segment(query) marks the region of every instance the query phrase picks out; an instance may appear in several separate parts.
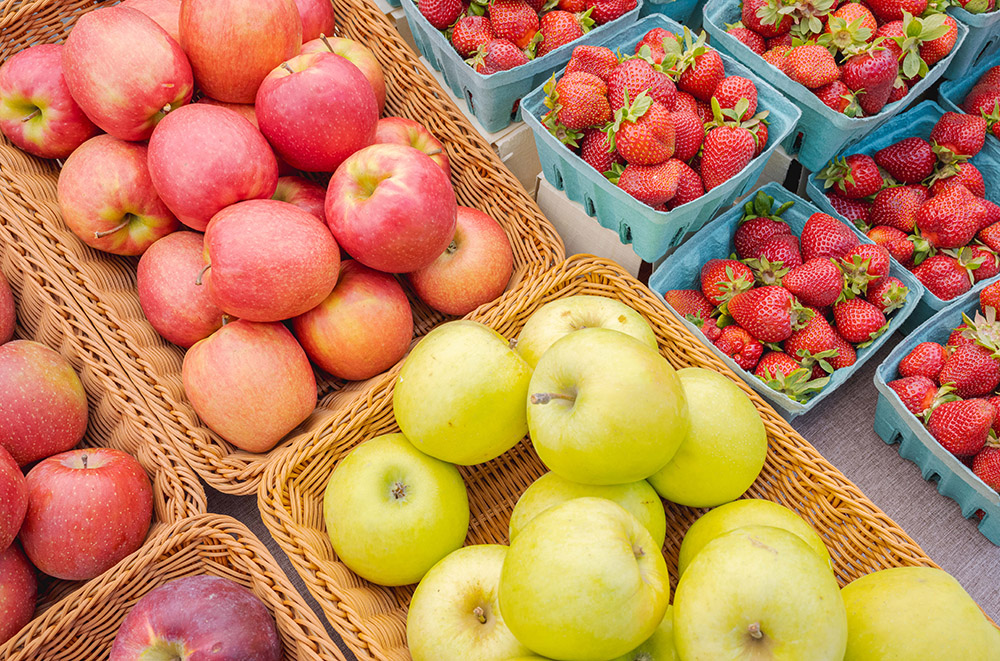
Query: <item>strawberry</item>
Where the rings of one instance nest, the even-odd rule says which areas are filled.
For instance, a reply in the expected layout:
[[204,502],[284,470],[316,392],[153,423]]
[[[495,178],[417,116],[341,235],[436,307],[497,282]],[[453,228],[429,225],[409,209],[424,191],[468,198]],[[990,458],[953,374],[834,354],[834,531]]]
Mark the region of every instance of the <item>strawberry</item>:
[[704,140],[701,167],[701,175],[707,191],[724,183],[740,172],[753,160],[757,147],[754,135],[745,128],[733,126],[717,126],[707,133]]
[[843,276],[837,265],[831,259],[820,258],[810,260],[790,271],[782,280],[782,285],[797,297],[803,304],[819,308],[823,308],[833,304],[840,295],[843,288]]
[[[957,37],[957,24],[954,18],[943,13],[943,22],[946,29],[944,34],[933,39],[925,41],[919,46],[919,56],[926,63],[927,67],[931,67],[950,53],[956,43]],[[929,20],[929,16],[925,21]]]
[[495,37],[492,27],[487,17],[471,15],[460,18],[452,30],[452,43],[460,55],[464,58],[472,57],[478,49]]
[[725,77],[725,70],[721,57],[718,52],[705,45],[706,37],[704,31],[692,45],[690,33],[685,29],[685,40],[686,48],[680,57],[673,65],[673,70],[678,73],[677,88],[690,94],[699,100],[709,102],[717,86]]
[[737,255],[742,259],[751,259],[758,258],[762,247],[768,239],[777,234],[790,234],[791,230],[785,222],[768,217],[754,217],[743,221],[737,229],[734,235],[734,243]]
[[956,395],[964,399],[991,394],[1000,384],[1000,362],[994,356],[992,350],[977,344],[964,344],[956,349],[946,360],[938,375],[941,385],[952,384]]
[[740,76],[728,76],[721,80],[714,91],[713,96],[718,102],[719,106],[724,109],[735,110],[737,103],[741,100],[747,100],[749,104],[748,108],[737,118],[742,121],[748,119],[756,113],[758,98],[757,89],[753,82]]
[[1000,312],[1000,281],[989,284],[980,291],[979,298],[981,308],[991,307]]
[[985,197],[985,185],[982,174],[971,162],[956,162],[941,168],[939,175],[931,186],[930,195],[937,195],[946,188],[957,184],[961,184],[977,197]]
[[759,378],[770,388],[786,395],[793,400],[803,402],[820,390],[829,382],[829,377],[824,377],[820,379],[813,379],[811,370],[802,367],[790,356],[782,352],[772,351],[763,356],[758,363],[754,373]]
[[681,162],[675,159],[671,159],[662,163],[654,165],[641,165],[630,163],[625,167],[618,179],[617,185],[632,196],[644,203],[653,207],[663,204],[674,197],[677,189]]
[[544,115],[542,122],[551,133],[565,144],[578,147],[579,141],[583,136],[582,129],[601,125],[609,121],[613,115],[607,99],[607,87],[601,79],[590,74],[579,72],[564,75],[556,84],[553,76],[544,86],[546,97],[544,103],[550,110]]
[[980,230],[977,235],[977,238],[993,250],[1000,252],[1000,222],[995,222]]
[[909,88],[906,82],[899,78],[897,78],[891,91],[886,103],[890,104],[902,99],[909,93]]
[[915,16],[921,15],[927,8],[928,4],[927,0],[867,0],[868,7],[879,20],[884,22],[893,21],[902,21],[904,11]]
[[900,75],[904,80],[916,80],[926,76],[930,67],[947,54],[953,46],[957,30],[954,20],[942,13],[934,13],[922,18],[914,15],[905,15],[902,21],[902,35],[893,39],[900,52],[895,57],[901,62]]
[[838,79],[832,82],[817,88],[813,90],[815,95],[826,105],[835,111],[850,117],[859,117],[860,111],[855,94],[848,86]]
[[734,321],[762,342],[780,342],[788,338],[794,330],[802,329],[813,313],[800,305],[785,288],[774,286],[764,286],[742,292],[734,296],[727,304],[727,311]]
[[803,258],[807,261],[815,258],[828,257],[840,259],[860,242],[856,234],[846,225],[840,221],[824,213],[814,213],[808,219],[801,234],[801,242]]
[[766,46],[768,50],[779,48],[790,49],[794,44],[794,36],[790,33],[786,33],[776,37],[768,38],[766,41]]
[[984,219],[984,227],[987,227],[997,222],[1000,222],[1000,206],[986,199],[980,199],[979,202],[984,208],[986,216]]
[[927,258],[913,270],[914,274],[927,289],[932,294],[943,300],[950,300],[968,291],[972,287],[973,281],[970,269],[953,256],[940,253]]
[[[559,0],[557,5],[556,5],[559,10],[575,13],[584,12],[588,7],[587,0]],[[543,9],[545,3],[543,1]]]
[[764,60],[776,68],[783,71],[785,66],[787,53],[791,50],[791,45],[785,46],[783,45],[770,48],[761,55]]
[[610,22],[620,17],[636,8],[637,4],[637,0],[588,0],[588,6],[593,8],[591,16],[597,25],[602,25]]
[[981,479],[984,483],[995,491],[1000,491],[1000,447],[987,443],[975,456],[972,468],[975,475]]
[[489,9],[490,22],[497,37],[511,42],[520,49],[527,49],[540,27],[538,15],[524,0],[490,0]]
[[846,157],[833,160],[822,170],[818,173],[817,178],[823,181],[825,189],[833,188],[837,194],[850,199],[856,199],[870,196],[876,193],[882,188],[883,182],[881,174],[875,161],[872,157],[866,154],[853,154]]
[[983,448],[996,416],[996,412],[986,399],[969,399],[962,401],[946,402],[938,406],[931,412],[928,422],[928,429],[937,441],[948,451],[957,456],[973,456]]
[[711,104],[700,101],[696,101],[697,107],[697,114],[700,120],[703,124],[710,123],[714,120]]
[[715,307],[699,290],[669,290],[663,294],[665,301],[679,314],[690,321],[694,319],[707,319],[712,317]]
[[538,47],[536,56],[540,57],[563,45],[567,44],[582,36],[592,28],[593,20],[585,14],[578,16],[569,12],[557,10],[544,14],[540,21],[540,31],[542,35],[542,40]]
[[834,319],[836,324],[838,333],[849,342],[863,346],[869,344],[886,330],[888,324],[884,314],[880,309],[862,298],[854,298],[835,304],[833,308]]
[[822,35],[816,40],[819,44],[829,49],[831,53],[835,54],[839,53],[850,54],[873,39],[878,26],[876,20],[869,10],[859,3],[852,2],[843,5],[829,15]]
[[947,348],[935,342],[922,342],[915,346],[899,363],[898,370],[901,377],[909,377],[922,376],[931,380],[937,385],[938,377],[948,355]]
[[418,10],[428,21],[432,26],[439,30],[444,30],[456,22],[463,12],[463,8],[461,0],[417,0],[417,6]]
[[880,309],[885,315],[904,306],[909,290],[899,279],[892,276],[887,276],[869,285],[866,297],[868,301]]
[[649,57],[652,59],[653,64],[658,65],[662,63],[668,52],[675,56],[681,54],[681,48],[676,35],[664,28],[654,28],[646,33],[636,45],[635,50],[636,55],[642,54],[643,48],[647,48]]
[[978,261],[981,257],[981,262],[978,267],[973,269],[973,276],[976,283],[992,278],[1000,274],[1000,255],[994,251],[985,246],[973,244],[968,247],[972,251],[974,261]]
[[841,369],[852,366],[856,363],[857,357],[856,352],[852,344],[845,340],[836,332],[834,340],[838,355],[831,358],[828,361],[834,370]]
[[499,71],[508,70],[525,64],[529,61],[522,50],[507,39],[491,39],[481,46],[475,55],[469,62],[478,73],[488,75]]
[[765,118],[747,128],[754,136],[756,144],[754,157],[761,155],[765,149],[768,143],[768,121]]
[[734,37],[743,43],[755,53],[759,55],[764,53],[766,49],[766,44],[763,36],[743,26],[742,22],[727,26],[726,32]]
[[907,137],[874,153],[875,162],[889,173],[893,178],[902,183],[918,183],[932,175],[937,159],[929,142],[919,137]]
[[796,360],[804,367],[811,369],[814,377],[821,377],[826,373],[833,372],[833,368],[827,360],[837,355],[836,343],[835,338],[837,334],[822,315],[816,314],[809,319],[804,328],[794,331],[784,342],[782,347],[785,352]]
[[704,124],[695,114],[685,111],[677,111],[670,114],[671,120],[675,129],[675,146],[674,157],[686,162],[695,156],[701,148],[705,135]]
[[841,269],[844,273],[845,289],[845,295],[849,297],[866,293],[870,284],[874,284],[888,275],[890,264],[890,255],[886,248],[878,245],[863,243],[850,249],[841,260]]
[[599,129],[584,129],[582,139],[580,143],[580,155],[583,160],[601,173],[611,170],[613,165],[623,162],[616,150],[610,148],[607,134]]
[[946,112],[938,121],[931,131],[930,140],[937,155],[944,163],[951,163],[973,157],[981,150],[984,144],[987,126],[985,118],[952,112]]
[[606,129],[613,147],[617,149],[620,155],[630,164],[655,165],[670,159],[674,152],[675,130],[668,111],[644,92],[637,97],[631,106],[620,108],[615,114],[614,121]]
[[951,332],[945,346],[952,351],[966,345],[975,345],[976,343],[974,338],[965,332],[970,328],[964,323],[963,323]]
[[868,50],[852,56],[845,61],[841,68],[841,77],[844,83],[855,92],[860,106],[866,115],[875,115],[885,106],[892,91],[899,71],[899,65],[892,50],[875,45]]
[[867,233],[868,238],[887,250],[891,257],[904,264],[908,263],[913,259],[914,245],[909,239],[907,234],[896,228],[884,225],[879,225],[870,229]]
[[831,205],[840,214],[853,223],[856,227],[866,227],[871,224],[870,217],[870,212],[873,204],[863,199],[851,199],[843,197],[832,191],[827,191],[826,195]]
[[908,37],[903,26],[903,22],[901,19],[882,23],[875,32],[874,40],[883,39],[879,43],[884,47],[893,51],[894,56],[898,60],[903,57],[903,53],[901,45]]
[[697,319],[691,322],[697,327],[698,327],[710,342],[714,342],[721,334],[722,329],[718,327],[716,318],[709,318],[707,319]]
[[976,197],[963,186],[953,186],[932,197],[918,209],[915,220],[922,235],[936,248],[956,248],[968,244],[977,234],[985,217],[985,210],[978,202]]
[[792,17],[780,11],[785,3],[780,0],[743,0],[741,14],[741,21],[746,27],[765,38],[780,36],[789,32],[793,24]]
[[574,48],[564,76],[577,71],[591,74],[600,78],[607,83],[613,70],[617,67],[619,63],[615,53],[606,47],[581,45]]
[[702,268],[700,276],[701,289],[708,301],[717,306],[727,302],[738,294],[750,290],[753,285],[754,279],[751,269],[746,265],[738,261],[730,259],[710,259]]
[[742,369],[750,371],[754,369],[763,353],[764,346],[745,330],[737,325],[730,325],[723,328],[721,334],[713,343],[725,354],[731,357]]
[[839,79],[841,74],[833,55],[825,47],[815,44],[807,44],[793,47],[785,54],[783,70],[788,77],[810,89],[818,89]]
[[698,114],[698,103],[696,99],[686,92],[678,91],[675,103],[674,112],[688,112],[697,116]]
[[887,226],[905,233],[913,232],[916,222],[917,213],[927,197],[916,190],[905,187],[892,187],[883,189],[877,193],[871,206],[869,217],[871,224],[878,226]]
[[612,112],[624,107],[631,101],[637,99],[640,94],[645,91],[652,99],[662,104],[665,109],[672,109],[676,102],[676,87],[669,77],[653,68],[649,63],[641,59],[630,59],[621,63],[610,75],[608,83],[608,97]]
[[678,163],[679,175],[677,189],[675,196],[667,202],[668,209],[672,209],[692,201],[702,196],[705,192],[703,183],[700,177],[696,171],[685,163],[671,159]]
[[897,394],[904,405],[914,415],[921,416],[933,406],[938,392],[938,386],[930,379],[921,375],[916,375],[895,380],[885,384]]

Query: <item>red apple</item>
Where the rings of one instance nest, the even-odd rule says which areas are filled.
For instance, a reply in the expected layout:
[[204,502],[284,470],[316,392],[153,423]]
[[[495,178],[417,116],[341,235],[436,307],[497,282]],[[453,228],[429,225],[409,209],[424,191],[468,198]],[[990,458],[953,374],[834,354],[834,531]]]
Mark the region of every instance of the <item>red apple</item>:
[[373,143],[378,116],[376,100],[371,88],[358,68],[343,58],[327,53],[314,53],[294,57],[275,69],[264,79],[257,94],[255,107],[261,131],[274,148],[277,154],[295,168],[308,171],[331,172],[352,153]]
[[366,379],[388,370],[406,354],[413,336],[413,320],[409,302],[403,289],[393,276],[369,268],[353,260],[342,262],[338,282],[332,293],[319,305],[292,320],[293,331],[310,359],[321,368],[335,377],[352,380]]
[[182,376],[185,393],[203,423],[238,448],[250,452],[266,452],[308,417],[315,407],[317,394],[315,377],[306,355],[291,333],[281,323],[259,323],[240,320],[228,324],[209,337],[195,344],[184,356]]
[[449,179],[429,156],[414,148],[400,145],[376,144],[361,150],[347,159],[335,172],[328,187],[325,209],[327,222],[339,244],[354,258],[369,267],[389,273],[406,273],[429,266],[448,246],[454,234],[457,210],[457,203]]
[[325,214],[324,209],[326,188],[319,184],[298,176],[288,176],[279,178],[276,190],[272,199],[290,203],[304,210],[317,217],[325,225]]
[[274,192],[278,176],[275,156],[267,142],[251,123],[234,111],[214,105],[197,103],[174,111],[158,126],[149,142],[148,165],[153,184],[166,205],[185,225],[203,232],[212,217],[223,208],[243,200],[269,198]]
[[30,47],[12,56],[0,66],[0,131],[18,147],[34,155],[44,158],[65,158],[77,147],[99,131],[71,96],[63,75],[61,44],[43,44]]
[[139,302],[147,319],[156,331],[167,340],[185,348],[210,335],[222,326],[224,313],[213,301],[207,287],[197,284],[198,277],[204,268],[204,244],[202,235],[194,232],[177,232],[155,243],[140,259],[137,270],[137,286]]
[[176,42],[180,43],[179,26],[180,0],[124,0],[120,5],[135,9],[144,13],[164,29]]
[[[259,124],[257,120],[255,108],[253,104],[245,104],[229,103],[215,100],[208,97],[202,97],[196,102],[227,108],[236,112],[252,123],[255,128],[259,129]],[[295,175],[296,170],[275,154],[277,164],[279,177]]]
[[333,35],[336,23],[334,8],[331,0],[294,0],[302,21],[302,41],[307,42],[320,37],[322,35]]
[[379,120],[376,130],[375,144],[397,144],[409,146],[418,149],[432,158],[450,179],[450,166],[448,157],[441,142],[426,128],[418,122],[407,118],[397,117],[387,117]]
[[86,394],[78,376],[68,362],[47,346],[28,340],[15,340],[0,346],[0,422],[0,445],[7,449],[18,464],[22,466],[67,450],[79,443],[87,429],[88,414]]
[[99,135],[89,140],[70,155],[59,175],[57,190],[58,202],[66,225],[81,241],[98,250],[119,255],[140,255],[157,240],[179,228],[177,219],[157,193],[147,165],[147,149],[144,145],[120,140],[109,135]]
[[228,579],[205,574],[175,579],[147,593],[135,604],[118,629],[108,661],[128,661],[185,659],[220,660],[279,661],[283,658],[281,642],[271,614],[260,600],[248,590]]
[[28,509],[19,535],[28,558],[41,571],[53,577],[68,580],[84,580],[98,576],[140,547],[150,527],[153,508],[151,482],[139,462],[126,452],[106,448],[83,448],[50,457],[35,466],[27,475]]
[[24,517],[27,507],[27,487],[25,478],[17,463],[6,449],[0,446],[0,551],[5,550],[17,535]]
[[16,307],[11,288],[4,274],[0,271],[0,344],[4,344],[12,339],[15,330],[16,322]]
[[15,542],[4,551],[0,551],[0,646],[31,621],[34,613],[37,593],[37,582],[36,571],[23,552],[19,544]]
[[205,235],[206,256],[211,265],[209,287],[214,302],[226,313],[250,321],[267,322],[284,320],[298,315],[316,306],[333,290],[338,276],[340,251],[328,228],[317,222],[315,216],[289,203],[272,200],[254,200],[233,205],[219,212],[211,221]]
[[63,73],[72,96],[91,120],[110,135],[125,140],[135,141],[148,139],[157,123],[170,111],[189,102],[193,91],[192,69],[179,44],[162,28],[144,13],[129,7],[111,6],[82,14],[66,40],[62,55]]
[[190,61],[201,90],[209,97],[231,103],[253,103],[259,86],[267,74],[282,62],[298,54],[302,43],[302,22],[293,0],[183,0],[180,13],[180,42]]
[[327,36],[309,41],[303,44],[301,54],[316,53],[332,53],[348,60],[358,68],[369,82],[375,95],[379,114],[383,111],[386,98],[386,84],[382,68],[372,51],[359,42],[345,38]]

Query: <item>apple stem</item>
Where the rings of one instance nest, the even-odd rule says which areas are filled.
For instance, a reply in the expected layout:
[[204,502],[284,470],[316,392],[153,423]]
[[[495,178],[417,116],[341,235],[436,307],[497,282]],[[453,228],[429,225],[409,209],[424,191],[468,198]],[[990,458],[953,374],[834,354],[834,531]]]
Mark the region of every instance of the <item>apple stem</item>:
[[166,103],[161,109],[161,113],[165,114],[169,113],[172,109],[172,107],[170,103]]
[[41,112],[40,108],[35,108],[30,114],[21,119],[21,123],[27,122],[39,115]]
[[85,469],[87,468],[88,459],[88,455],[82,453],[81,458],[82,467]]
[[285,69],[288,73],[293,74],[295,73],[287,63],[288,62],[282,62],[280,66]]
[[424,152],[428,155],[431,156],[439,154],[441,154],[443,150],[439,148],[437,148],[432,151]]
[[94,238],[102,238],[108,236],[128,227],[130,220],[127,216],[124,221],[115,227],[111,229],[94,233]]
[[196,286],[201,286],[204,274],[211,268],[211,264],[209,263],[200,271],[195,281]]
[[559,399],[567,401],[575,401],[575,398],[571,396],[559,393],[536,393],[531,395],[530,400],[530,404],[546,404],[555,399]]
[[446,249],[446,254],[452,254],[457,251],[458,247],[455,241],[453,240],[452,240],[449,245]]
[[333,52],[332,46],[330,44],[326,35],[321,33],[320,38],[321,40],[331,53],[332,52]]
[[473,611],[473,613],[481,624],[486,624],[487,620],[484,609],[480,606],[477,606]]
[[517,338],[513,338],[509,340],[509,346],[512,350],[516,350],[518,343],[518,342]]
[[755,639],[760,639],[763,637],[763,633],[761,631],[759,623],[755,622],[748,626],[748,631],[751,637]]

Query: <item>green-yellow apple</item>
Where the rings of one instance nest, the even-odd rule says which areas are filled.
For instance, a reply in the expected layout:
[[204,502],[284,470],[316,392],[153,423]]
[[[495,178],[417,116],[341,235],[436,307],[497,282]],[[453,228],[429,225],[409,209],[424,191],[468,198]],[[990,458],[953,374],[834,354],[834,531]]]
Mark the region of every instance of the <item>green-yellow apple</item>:
[[656,350],[625,333],[604,328],[587,328],[566,335],[547,350],[537,364],[529,386],[527,419],[532,442],[542,461],[550,469],[568,480],[588,484],[620,484],[645,479],[662,468],[673,456],[689,429],[689,414],[682,387],[674,369]]
[[259,86],[268,73],[282,62],[298,54],[302,44],[302,21],[293,0],[183,0],[179,19],[180,43],[188,57],[201,91],[211,98],[232,103],[253,103]]
[[325,214],[324,210],[326,190],[324,186],[299,176],[283,176],[278,179],[275,191],[271,199],[290,203],[304,210],[317,217],[325,227]]
[[470,514],[465,485],[457,468],[420,452],[401,434],[388,434],[373,438],[361,444],[343,459],[333,472],[324,494],[324,517],[333,548],[342,562],[364,579],[383,585],[395,586],[416,583],[441,559],[462,546],[467,533]]
[[23,521],[27,509],[28,497],[28,491],[25,477],[17,463],[11,455],[4,447],[0,445],[0,552],[6,549],[17,535]]
[[185,392],[196,413],[207,426],[233,445],[249,452],[266,452],[309,416],[315,408],[317,392],[315,377],[306,355],[290,332],[281,323],[258,323],[237,319],[188,349],[182,364],[182,379]]
[[741,499],[715,508],[702,516],[691,526],[683,539],[679,553],[678,566],[678,573],[681,577],[688,566],[701,549],[714,539],[739,528],[750,526],[770,526],[784,529],[795,534],[817,553],[828,566],[833,566],[828,550],[820,537],[808,523],[793,511],[774,502],[757,499]]
[[408,298],[398,281],[391,275],[370,269],[354,260],[345,260],[341,264],[337,283],[330,295],[315,307],[292,319],[293,331],[309,358],[318,366],[335,377],[352,380],[366,379],[381,373],[393,366],[407,353],[413,336],[413,316]]
[[28,340],[15,340],[0,346],[0,422],[0,445],[7,449],[18,464],[22,466],[70,449],[80,442],[86,432],[88,421],[87,397],[82,384],[73,368],[62,356],[45,345]]
[[23,50],[9,57],[0,67],[0,131],[18,147],[36,156],[44,158],[66,158],[81,144],[99,131],[73,99],[65,82],[62,66],[62,44],[40,44]]
[[133,8],[144,13],[168,33],[178,44],[180,43],[179,24],[180,0],[124,0],[120,6]]
[[519,533],[534,518],[551,507],[571,499],[583,497],[598,497],[614,501],[636,517],[650,533],[658,548],[662,546],[665,540],[666,520],[662,502],[649,483],[644,480],[620,485],[589,485],[572,482],[561,477],[555,473],[549,472],[539,478],[526,489],[517,502],[510,517],[509,540],[513,541]]
[[297,169],[318,172],[332,172],[351,154],[373,143],[378,119],[377,100],[367,80],[358,68],[345,59],[330,53],[307,53],[291,58],[275,68],[264,78],[256,95],[255,108],[261,132],[282,159]]
[[627,654],[611,661],[680,661],[673,638],[673,606],[669,606],[660,624],[649,639]]
[[611,500],[587,497],[570,500],[544,511],[528,524],[512,543],[504,562],[499,584],[499,604],[507,624],[518,640],[536,653],[567,661],[602,661],[626,654],[651,636],[663,619],[669,600],[669,579],[663,555],[645,527],[633,516]]
[[308,42],[323,35],[332,35],[336,26],[335,13],[331,0],[294,0],[303,25],[302,42]]
[[503,228],[490,216],[477,209],[459,206],[454,237],[443,253],[431,264],[406,276],[419,297],[432,308],[453,316],[463,316],[500,296],[505,290],[513,272],[513,254],[510,242]]
[[797,536],[783,529],[764,526],[748,526],[719,537],[705,546],[680,578],[674,600],[674,640],[680,657],[686,661],[762,661],[777,660],[842,661],[847,643],[847,615],[836,579],[828,564]]
[[394,414],[401,430],[418,449],[441,460],[462,465],[470,465],[488,461],[504,453],[521,440],[527,431],[525,405],[531,369],[500,334],[488,327],[473,321],[461,320],[442,324],[421,339],[404,361],[395,388],[393,399]]
[[657,349],[657,340],[647,321],[632,308],[614,299],[601,296],[585,295],[575,295],[547,303],[530,316],[517,338],[517,350],[532,367],[536,366],[540,358],[550,346],[569,333],[586,328],[607,328],[628,334],[652,348]]
[[988,622],[975,602],[955,579],[942,570],[928,567],[898,567],[875,572],[857,579],[843,588],[842,594],[847,610],[849,634],[845,661],[907,661],[948,659],[995,661],[1000,658],[1000,650],[993,626]]
[[341,37],[333,37],[328,35],[303,43],[301,54],[321,52],[330,52],[347,60],[356,66],[366,78],[371,86],[376,98],[379,115],[383,112],[386,96],[386,85],[383,71],[379,62],[372,51],[358,41]]
[[0,646],[31,621],[35,609],[37,590],[37,580],[36,571],[21,549],[20,544],[15,541],[6,550],[0,551]]
[[94,123],[109,134],[122,140],[139,141],[148,139],[156,125],[171,111],[189,102],[193,91],[192,69],[179,44],[153,20],[139,10],[124,6],[110,6],[81,14],[66,40],[62,53],[63,75],[73,98]]
[[375,143],[389,143],[407,145],[422,151],[432,158],[442,169],[449,178],[451,173],[449,160],[443,145],[428,129],[418,122],[409,118],[397,117],[384,117],[377,122]]
[[407,616],[407,643],[413,661],[437,661],[441,659],[466,659],[480,661],[505,661],[512,656],[529,654],[530,650],[517,641],[504,622],[498,606],[497,589],[507,547],[498,545],[475,545],[456,550],[436,564],[423,578],[413,594]]
[[12,339],[16,325],[16,308],[12,290],[5,276],[0,271],[0,344],[4,344]]
[[158,125],[149,142],[148,167],[156,190],[167,206],[186,226],[204,232],[212,217],[224,208],[244,200],[271,198],[276,188],[278,169],[274,154],[267,142],[254,125],[237,112],[225,107],[204,103],[196,103],[173,111]]
[[713,507],[736,499],[748,489],[762,469],[767,455],[767,436],[759,414],[747,395],[730,379],[714,371],[701,368],[685,368],[677,371],[689,409],[690,427],[687,435],[674,456],[661,470],[649,477],[649,482],[663,498],[685,506],[698,507]]

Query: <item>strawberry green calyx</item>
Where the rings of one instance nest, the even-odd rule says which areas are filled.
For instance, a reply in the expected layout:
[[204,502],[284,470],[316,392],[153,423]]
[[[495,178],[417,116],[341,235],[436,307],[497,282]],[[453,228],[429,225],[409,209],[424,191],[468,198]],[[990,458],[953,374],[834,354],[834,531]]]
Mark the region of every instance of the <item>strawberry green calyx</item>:
[[790,31],[793,36],[806,39],[814,35],[822,33],[824,29],[824,19],[834,7],[834,0],[798,0],[789,7],[782,11],[792,17],[794,23]]
[[887,315],[894,310],[901,309],[905,304],[909,292],[908,288],[900,283],[893,282],[880,296],[880,302],[884,303],[883,313]]
[[846,299],[852,298],[866,294],[868,285],[872,281],[877,280],[880,276],[868,274],[868,270],[870,263],[870,258],[859,255],[853,255],[850,262],[843,262],[840,264],[844,277],[844,289],[841,295]]
[[595,22],[591,15],[594,7],[590,6],[585,11],[574,14],[583,32],[586,33],[593,29]]
[[750,267],[754,275],[756,281],[760,284],[766,286],[771,285],[780,286],[783,278],[791,269],[784,267],[784,263],[780,261],[771,261],[762,256],[762,257],[743,260],[743,263]]
[[522,51],[529,60],[534,59],[536,55],[539,44],[544,40],[544,33],[539,29],[531,39],[526,47]]
[[692,40],[692,34],[685,25],[682,38],[676,40],[674,45],[667,49],[669,39],[664,40],[665,55],[660,67],[661,71],[669,76],[676,82],[685,71],[694,65],[696,58],[708,51],[706,31],[701,32],[696,40]]
[[768,387],[787,396],[797,402],[804,403],[813,395],[818,392],[829,383],[829,376],[816,379],[812,379],[812,369],[799,368],[786,375],[779,371],[764,370],[764,376],[758,376]]
[[625,92],[624,106],[616,111],[613,121],[602,129],[608,136],[607,142],[610,150],[614,150],[616,147],[615,137],[623,122],[628,121],[634,123],[647,112],[653,103],[653,99],[648,95],[646,89],[636,97],[635,101],[630,104],[627,89]]
[[940,13],[928,15],[923,18],[916,17],[904,11],[903,26],[904,36],[895,38],[896,42],[902,50],[900,71],[905,78],[925,77],[930,69],[927,64],[920,56],[920,47],[923,43],[932,41],[946,34],[949,29],[945,22],[946,14]]
[[995,308],[985,307],[985,314],[977,312],[973,321],[963,312],[962,318],[967,327],[962,333],[963,338],[974,340],[976,344],[990,350],[994,358],[1000,358],[1000,322],[996,317],[997,312]]
[[869,346],[880,336],[887,330],[889,326],[889,322],[886,322],[882,327],[871,333],[868,340],[864,342],[860,343],[855,346],[858,348],[864,348]]
[[798,349],[796,353],[798,361],[802,366],[810,369],[818,364],[827,374],[833,373],[834,369],[827,359],[835,358],[840,355],[839,349],[834,348],[819,352],[813,353],[805,349]]
[[800,330],[806,327],[809,321],[815,314],[813,310],[802,305],[798,300],[793,297],[790,313],[790,317],[792,330]]
[[488,1],[478,0],[472,0],[466,12],[470,16],[485,16],[488,5]]
[[[559,102],[559,95],[556,89],[555,73],[553,74],[542,89],[546,94],[544,105],[550,109],[542,118],[542,124],[548,129],[550,133],[564,144],[571,147],[579,147],[579,142],[583,136],[583,132],[569,129],[557,119],[562,106]],[[481,58],[482,48],[473,59]],[[536,34],[541,35],[541,31]]]
[[756,10],[756,15],[760,20],[762,25],[777,26],[784,18],[788,14],[795,10],[790,5],[790,3],[786,3],[781,0],[769,0]]
[[613,163],[608,171],[601,173],[612,183],[617,185],[625,166],[620,163]]
[[773,209],[774,199],[762,191],[759,191],[753,200],[749,201],[744,204],[744,213],[740,223],[743,223],[756,218],[767,218],[772,220],[781,221],[782,214],[794,205],[794,201],[789,201],[782,204],[776,209]]
[[543,4],[541,11],[539,13],[540,15],[545,13],[556,8],[559,4],[559,0],[546,0]]
[[973,271],[984,263],[986,256],[982,255],[977,256],[975,251],[971,248],[967,247],[950,250],[942,250],[943,253],[956,259],[959,265],[965,268],[970,284],[974,285],[975,281]]
[[946,384],[939,388],[930,406],[926,409],[918,416],[926,426],[933,411],[942,404],[949,402],[959,401],[962,399],[954,394],[954,384]]
[[919,265],[927,258],[936,254],[937,250],[921,233],[918,227],[914,227],[913,234],[906,238],[914,245],[913,260],[914,266]]
[[853,55],[867,44],[872,35],[871,30],[866,27],[861,27],[863,18],[859,17],[849,23],[843,17],[831,16],[828,22],[829,31],[821,35],[817,40],[819,44],[825,46],[834,56],[841,52],[845,55]]
[[851,185],[855,184],[852,170],[845,157],[840,157],[830,161],[827,166],[818,172],[816,176],[823,182],[824,189],[828,189],[833,187],[840,182],[845,182]]

